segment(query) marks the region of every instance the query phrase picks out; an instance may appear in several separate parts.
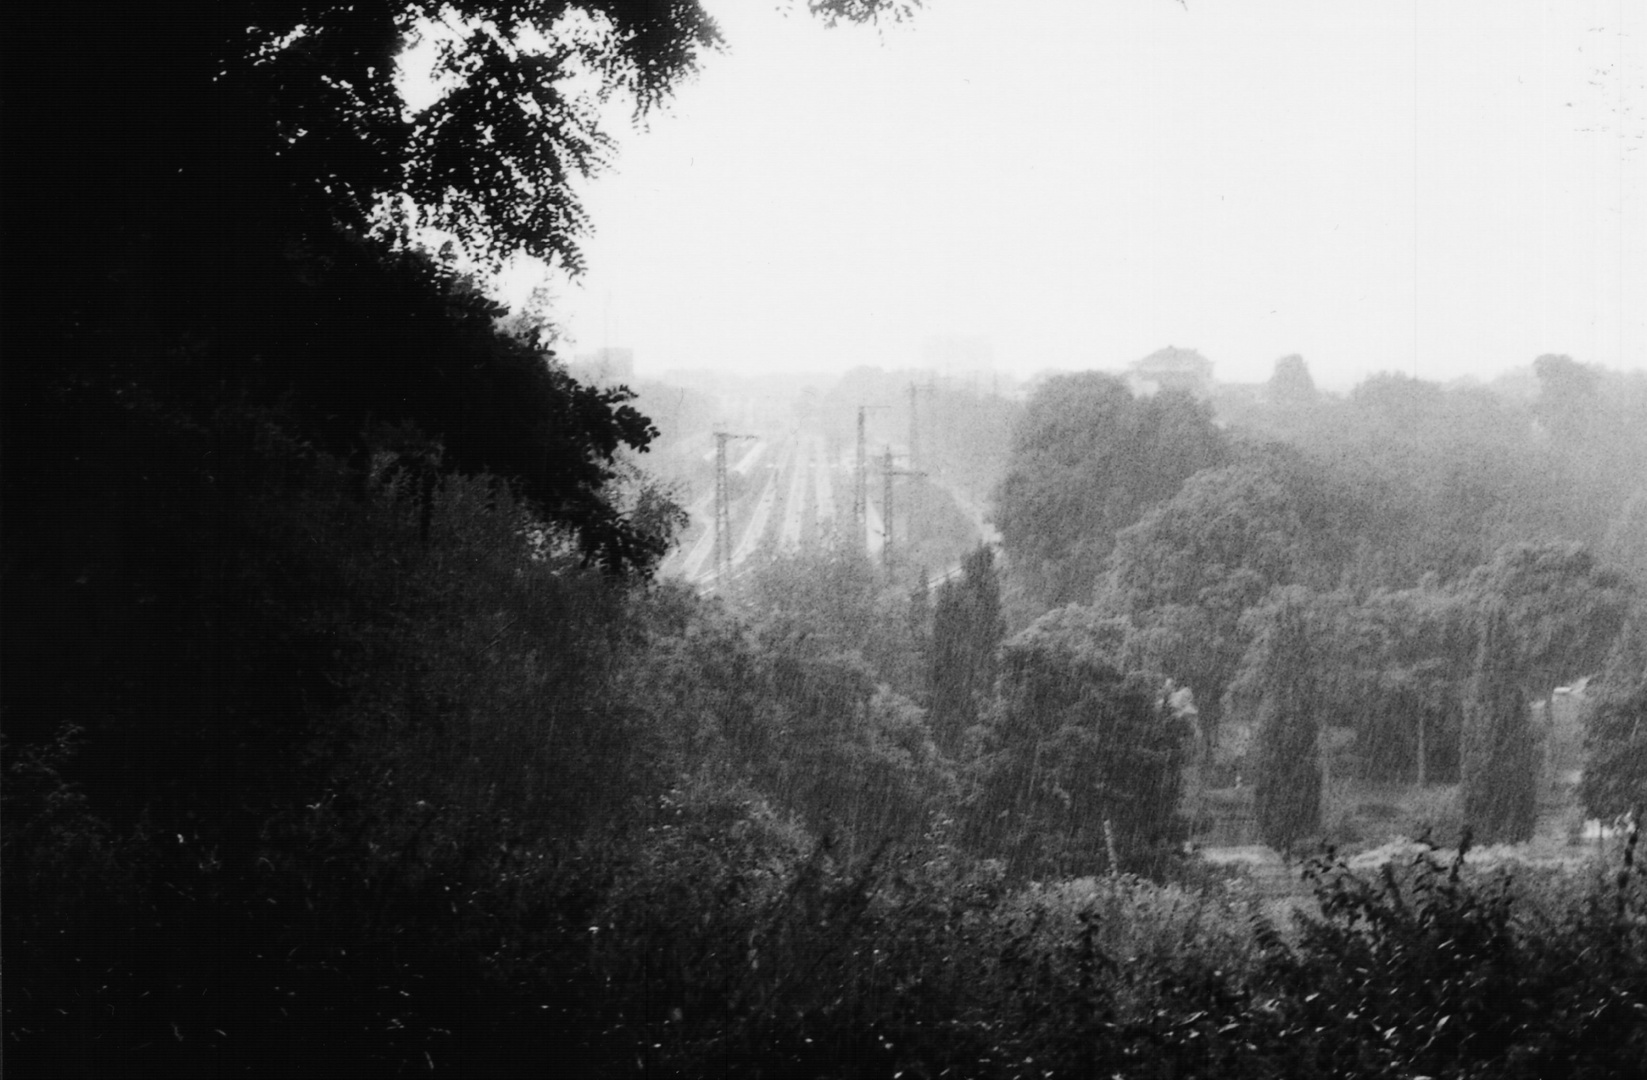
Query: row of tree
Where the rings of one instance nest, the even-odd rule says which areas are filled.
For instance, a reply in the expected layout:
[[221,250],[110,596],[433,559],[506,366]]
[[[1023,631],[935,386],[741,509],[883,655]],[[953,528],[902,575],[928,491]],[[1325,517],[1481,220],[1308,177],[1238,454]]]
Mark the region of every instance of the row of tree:
[[[1598,562],[1587,543],[1606,539],[1618,553],[1616,520],[1631,513],[1617,463],[1582,480],[1584,515],[1573,514],[1575,473],[1561,464],[1589,435],[1572,414],[1637,407],[1602,404],[1593,393],[1600,376],[1563,358],[1545,357],[1537,365],[1543,391],[1534,408],[1518,410],[1483,390],[1447,390],[1391,375],[1373,379],[1340,403],[1321,398],[1298,360],[1280,365],[1267,408],[1242,418],[1258,430],[1218,426],[1210,407],[1180,393],[1135,399],[1118,380],[1096,373],[1054,378],[1029,402],[997,500],[1009,572],[1008,613],[1021,623],[1050,607],[1073,602],[1108,623],[1123,667],[1168,676],[1194,689],[1204,784],[1256,780],[1258,821],[1267,840],[1287,847],[1319,826],[1321,748],[1367,779],[1465,783],[1465,815],[1489,835],[1521,837],[1529,830],[1536,739],[1527,726],[1525,702],[1540,702],[1550,718],[1555,687],[1602,669],[1637,592],[1627,568]],[[1635,454],[1620,430],[1608,445]]]

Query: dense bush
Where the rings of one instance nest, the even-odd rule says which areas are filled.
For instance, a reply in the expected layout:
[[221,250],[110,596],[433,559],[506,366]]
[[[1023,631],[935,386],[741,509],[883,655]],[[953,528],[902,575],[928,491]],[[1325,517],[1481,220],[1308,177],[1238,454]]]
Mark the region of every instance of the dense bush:
[[[783,939],[782,964],[755,947],[734,948],[740,1006],[699,1020],[671,1008],[654,1026],[671,1040],[657,1065],[665,1075],[724,1075],[1071,1077],[1115,1074],[1150,1077],[1627,1076],[1647,1041],[1647,902],[1631,840],[1614,871],[1582,882],[1524,882],[1467,868],[1464,848],[1445,862],[1424,845],[1407,862],[1363,876],[1328,854],[1309,864],[1316,905],[1290,929],[1272,925],[1239,889],[1190,892],[1121,875],[1011,890],[987,864],[965,869],[941,843],[904,853],[873,877],[840,875],[814,855],[773,881],[764,904],[744,905],[741,931],[721,923],[714,936],[722,944]],[[670,925],[682,924],[690,898],[677,893],[668,907]]]
[[[16,1072],[185,1075],[216,1053],[255,1063],[258,1041],[290,1042],[284,1031],[330,1032],[293,1060],[275,1056],[257,1066],[273,1073],[320,1070],[323,1046],[375,1073],[386,1056],[441,1051],[434,1026],[451,1031],[487,981],[484,957],[500,943],[574,916],[603,878],[576,860],[593,837],[640,827],[666,783],[669,716],[625,700],[615,672],[641,641],[629,612],[642,592],[582,565],[577,538],[545,523],[500,479],[444,469],[439,444],[403,427],[372,433],[381,451],[357,466],[293,437],[282,413],[229,402],[204,418],[134,386],[69,382],[29,422],[71,424],[55,451],[8,472],[3,911],[8,972],[31,990],[6,997]],[[495,984],[499,1005],[513,1002],[508,984]]]
[[[9,1029],[20,1033],[13,1069],[59,1053],[65,1071],[190,1073],[203,1061],[241,1063],[251,1073],[322,1067],[289,1038],[327,1024],[355,1041],[327,1042],[327,1060],[372,1070],[494,1075],[528,1070],[547,1053],[594,1077],[646,1070],[661,1076],[1311,1077],[1627,1075],[1647,1043],[1647,897],[1633,836],[1590,875],[1486,874],[1420,845],[1406,863],[1365,874],[1326,854],[1308,867],[1316,902],[1290,927],[1239,882],[1184,888],[1121,875],[1012,886],[1000,863],[978,862],[953,845],[943,822],[921,841],[848,863],[754,793],[701,786],[667,792],[640,829],[552,850],[529,842],[477,845],[463,870],[444,852],[457,820],[432,814],[372,826],[376,849],[349,850],[336,804],[308,807],[287,823],[253,875],[235,878],[198,846],[132,839],[94,863],[7,862],[9,902],[17,865],[69,905],[6,910],[20,994],[8,995]],[[145,941],[177,943],[163,955],[125,950],[83,932],[52,948],[54,928],[121,909],[144,925]],[[83,1026],[114,1009],[121,1022],[79,1047],[49,1004]],[[108,902],[67,891],[67,866],[91,866]],[[195,947],[203,917],[218,928],[210,957]],[[259,1039],[283,1039],[281,1055],[247,1058]],[[54,764],[35,755],[18,773],[45,778]],[[529,1048],[541,1057],[499,1058],[496,1047]],[[226,965],[234,965],[235,996],[222,996]],[[82,820],[70,833],[96,837],[99,825]]]

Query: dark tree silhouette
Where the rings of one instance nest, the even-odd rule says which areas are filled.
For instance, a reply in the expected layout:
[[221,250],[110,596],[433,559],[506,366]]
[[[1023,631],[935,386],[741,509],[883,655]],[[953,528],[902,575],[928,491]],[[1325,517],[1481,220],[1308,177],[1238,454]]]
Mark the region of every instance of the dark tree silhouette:
[[1476,670],[1466,707],[1463,733],[1461,795],[1464,820],[1481,842],[1519,842],[1532,837],[1536,812],[1535,745],[1519,677],[1521,660],[1505,606],[1495,603],[1484,612]]
[[1266,632],[1261,678],[1263,698],[1259,708],[1256,753],[1255,812],[1260,838],[1275,850],[1288,854],[1298,842],[1320,828],[1322,791],[1320,766],[1318,705],[1308,628],[1301,600],[1288,596],[1281,601]]
[[[156,402],[162,411],[210,428],[228,411],[270,415],[321,448],[363,457],[372,429],[410,424],[443,443],[447,465],[514,476],[550,519],[576,529],[588,555],[614,570],[649,567],[663,551],[660,539],[632,523],[608,497],[616,452],[644,449],[655,433],[622,391],[582,387],[493,326],[502,313],[443,261],[408,250],[412,231],[429,225],[450,230],[484,265],[518,250],[578,267],[576,239],[585,222],[569,185],[599,165],[606,143],[563,82],[580,65],[650,106],[719,39],[697,5],[680,1],[582,4],[599,32],[573,38],[551,32],[566,4],[458,3],[442,24],[456,36],[442,64],[457,80],[449,92],[419,113],[407,109],[396,83],[395,55],[439,11],[431,5],[228,0],[204,16],[197,8],[70,3],[6,13],[7,176],[4,225],[9,449],[23,455],[77,452],[60,437],[101,400]],[[523,47],[532,26],[551,31],[544,50]]]
[[996,651],[1004,633],[999,586],[991,548],[982,544],[965,560],[961,579],[945,582],[939,589],[933,613],[930,677],[930,717],[935,740],[951,755],[959,749],[964,733],[978,722],[980,705],[993,691]]

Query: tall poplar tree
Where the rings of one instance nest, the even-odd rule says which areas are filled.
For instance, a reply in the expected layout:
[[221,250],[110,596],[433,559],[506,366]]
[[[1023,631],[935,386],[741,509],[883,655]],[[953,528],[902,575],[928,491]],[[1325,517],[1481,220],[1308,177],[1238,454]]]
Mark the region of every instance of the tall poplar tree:
[[1587,753],[1579,794],[1588,816],[1610,820],[1647,806],[1647,612],[1638,612],[1618,641],[1608,665],[1598,684],[1590,685],[1585,713],[1585,741]]
[[1476,669],[1466,704],[1463,735],[1461,793],[1464,820],[1477,840],[1484,842],[1519,842],[1532,837],[1536,814],[1536,756],[1526,699],[1520,685],[1521,657],[1507,612],[1503,604],[1493,604],[1484,611]]
[[966,730],[978,722],[980,701],[991,693],[994,680],[996,651],[1004,633],[998,576],[994,568],[993,551],[982,544],[964,561],[962,577],[945,583],[939,588],[932,619],[930,678],[930,716],[935,739],[946,752],[955,753]]
[[1289,594],[1278,607],[1266,632],[1261,670],[1262,698],[1258,714],[1255,810],[1259,835],[1265,844],[1287,854],[1297,842],[1320,828],[1322,791],[1316,709],[1318,703],[1307,624],[1301,600]]

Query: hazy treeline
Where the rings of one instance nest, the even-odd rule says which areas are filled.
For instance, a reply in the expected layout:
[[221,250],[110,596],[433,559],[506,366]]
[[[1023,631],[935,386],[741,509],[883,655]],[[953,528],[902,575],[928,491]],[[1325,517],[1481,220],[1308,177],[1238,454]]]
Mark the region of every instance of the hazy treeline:
[[[1524,707],[1506,699],[1489,708],[1483,697],[1507,693],[1548,706],[1555,687],[1606,668],[1642,586],[1636,517],[1647,456],[1647,380],[1597,371],[1553,355],[1537,361],[1538,395],[1525,401],[1477,388],[1446,388],[1395,375],[1376,375],[1341,399],[1317,394],[1301,360],[1289,357],[1257,396],[1215,392],[1230,417],[1220,424],[1212,405],[1179,393],[1136,398],[1115,378],[1097,373],[1054,377],[1030,400],[998,495],[1011,611],[1019,624],[1048,609],[1073,603],[1111,621],[1124,667],[1167,675],[1194,689],[1205,784],[1258,783],[1260,828],[1279,841],[1320,830],[1318,783],[1309,779],[1329,728],[1345,732],[1330,752],[1340,773],[1376,780],[1466,784],[1466,803],[1477,786],[1525,788],[1520,810],[1477,814],[1477,834],[1524,837],[1531,832],[1530,790],[1548,732],[1522,732]],[[1298,795],[1298,831],[1268,819],[1264,790],[1277,785]],[[1620,655],[1606,686],[1640,681],[1640,659]],[[1502,739],[1528,743],[1511,764],[1498,760]],[[1289,724],[1302,725],[1293,751],[1274,750]],[[1496,646],[1484,629],[1494,616],[1507,623]],[[1624,808],[1616,798],[1590,809],[1611,814]],[[1264,763],[1294,762],[1285,780]],[[1516,729],[1488,739],[1482,732],[1504,722]]]

